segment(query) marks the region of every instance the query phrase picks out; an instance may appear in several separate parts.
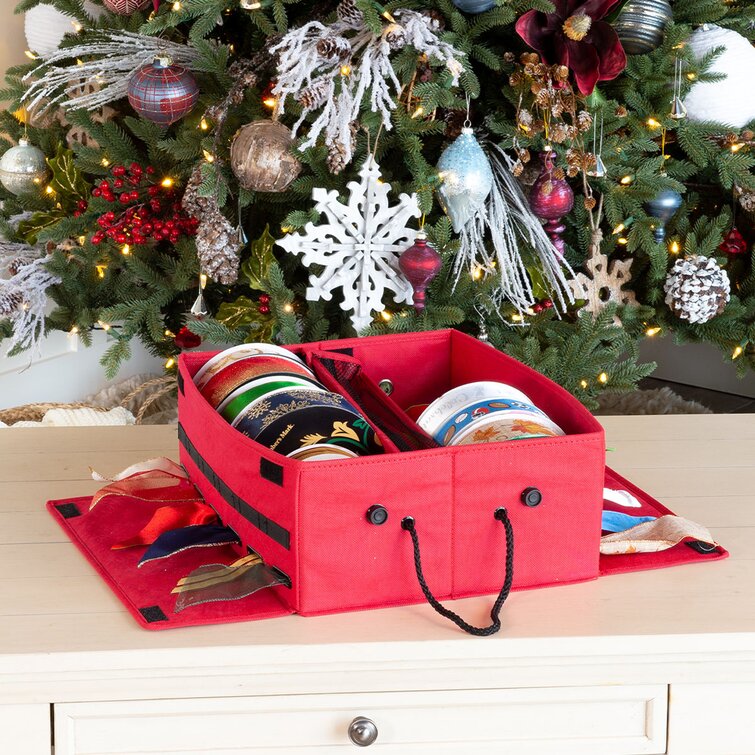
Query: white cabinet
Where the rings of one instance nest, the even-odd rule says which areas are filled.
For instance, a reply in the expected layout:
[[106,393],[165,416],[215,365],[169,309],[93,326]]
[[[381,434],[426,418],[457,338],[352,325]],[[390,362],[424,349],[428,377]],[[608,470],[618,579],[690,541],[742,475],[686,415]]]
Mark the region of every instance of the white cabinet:
[[55,755],[147,755],[186,753],[272,753],[287,755],[357,750],[347,736],[351,721],[360,716],[370,719],[378,729],[375,750],[388,755],[442,753],[536,753],[628,755],[666,752],[667,687],[663,685],[638,686],[546,688],[540,689],[427,691],[230,698],[63,704],[55,706]]

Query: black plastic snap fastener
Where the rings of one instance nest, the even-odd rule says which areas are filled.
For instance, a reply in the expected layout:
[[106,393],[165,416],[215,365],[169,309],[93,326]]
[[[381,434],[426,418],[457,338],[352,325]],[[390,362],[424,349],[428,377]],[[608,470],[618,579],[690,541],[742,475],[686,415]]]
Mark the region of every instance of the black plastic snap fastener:
[[373,505],[367,510],[366,515],[369,522],[374,525],[382,525],[388,520],[388,511],[383,505]]
[[542,501],[543,496],[540,490],[535,487],[526,487],[521,494],[521,499],[524,504],[530,507],[538,506]]

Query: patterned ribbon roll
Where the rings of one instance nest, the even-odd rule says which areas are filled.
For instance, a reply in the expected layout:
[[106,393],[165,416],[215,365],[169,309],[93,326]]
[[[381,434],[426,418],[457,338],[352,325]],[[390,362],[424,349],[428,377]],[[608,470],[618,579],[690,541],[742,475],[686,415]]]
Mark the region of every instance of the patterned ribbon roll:
[[192,526],[214,524],[218,519],[216,512],[208,505],[200,501],[192,501],[162,506],[156,510],[147,524],[140,531],[130,538],[112,546],[113,550],[150,545],[163,535],[173,530],[186,528]]

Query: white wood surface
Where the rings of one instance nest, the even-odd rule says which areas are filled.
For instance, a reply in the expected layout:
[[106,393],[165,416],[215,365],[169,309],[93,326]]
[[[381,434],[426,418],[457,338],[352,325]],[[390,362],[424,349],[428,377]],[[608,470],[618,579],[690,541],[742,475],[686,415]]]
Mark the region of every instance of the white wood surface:
[[375,744],[379,752],[392,755],[463,751],[476,754],[497,752],[536,753],[558,752],[564,755],[635,755],[666,752],[667,687],[657,685],[632,687],[577,687],[564,690],[546,689],[376,693],[341,695],[308,695],[259,698],[164,700],[137,702],[65,704],[56,706],[56,755],[150,755],[193,752],[224,753],[228,752],[271,753],[286,755],[315,751],[320,752],[355,750],[348,738],[348,726],[358,716],[366,716],[375,723],[379,732]]
[[[184,711],[189,698],[227,698],[223,715],[254,716],[265,696],[279,696],[283,710],[297,707],[299,696],[393,693],[440,694],[447,690],[486,691],[498,695],[551,688],[566,702],[573,687],[624,685],[623,695],[647,687],[671,687],[669,753],[706,752],[713,754],[755,752],[751,714],[755,693],[755,417],[746,415],[605,418],[609,464],[678,512],[709,526],[731,553],[730,560],[603,578],[590,583],[513,593],[504,609],[502,632],[490,638],[469,638],[424,605],[313,618],[290,617],[251,623],[147,633],[138,626],[44,510],[45,499],[92,493],[98,485],[88,480],[90,465],[107,474],[152,455],[177,455],[176,428],[35,429],[0,431],[0,721],[36,720],[54,703],[58,721],[76,718],[75,726],[95,726],[99,715],[74,706],[104,702],[128,712],[129,700],[147,710],[159,698]],[[471,621],[484,622],[492,597],[457,601],[453,607]],[[714,688],[713,699],[740,702],[716,707],[700,685]],[[537,752],[569,752],[559,745],[543,745]],[[497,751],[530,752],[520,743]],[[452,744],[449,751],[433,745],[435,751],[470,752]],[[28,752],[4,747],[0,737],[0,752]],[[50,755],[49,746],[28,751]],[[255,752],[242,742],[237,752]],[[697,733],[711,727],[708,739]]]

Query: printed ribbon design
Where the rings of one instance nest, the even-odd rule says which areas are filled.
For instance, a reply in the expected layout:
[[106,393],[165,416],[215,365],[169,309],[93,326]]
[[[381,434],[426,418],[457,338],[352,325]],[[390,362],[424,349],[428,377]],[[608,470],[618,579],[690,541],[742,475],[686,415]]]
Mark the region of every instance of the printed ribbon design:
[[603,536],[600,543],[600,553],[606,555],[645,553],[658,552],[671,548],[687,538],[691,538],[713,546],[718,546],[716,542],[709,531],[705,527],[685,518],[671,515],[665,515],[658,518],[643,522],[628,529]]

